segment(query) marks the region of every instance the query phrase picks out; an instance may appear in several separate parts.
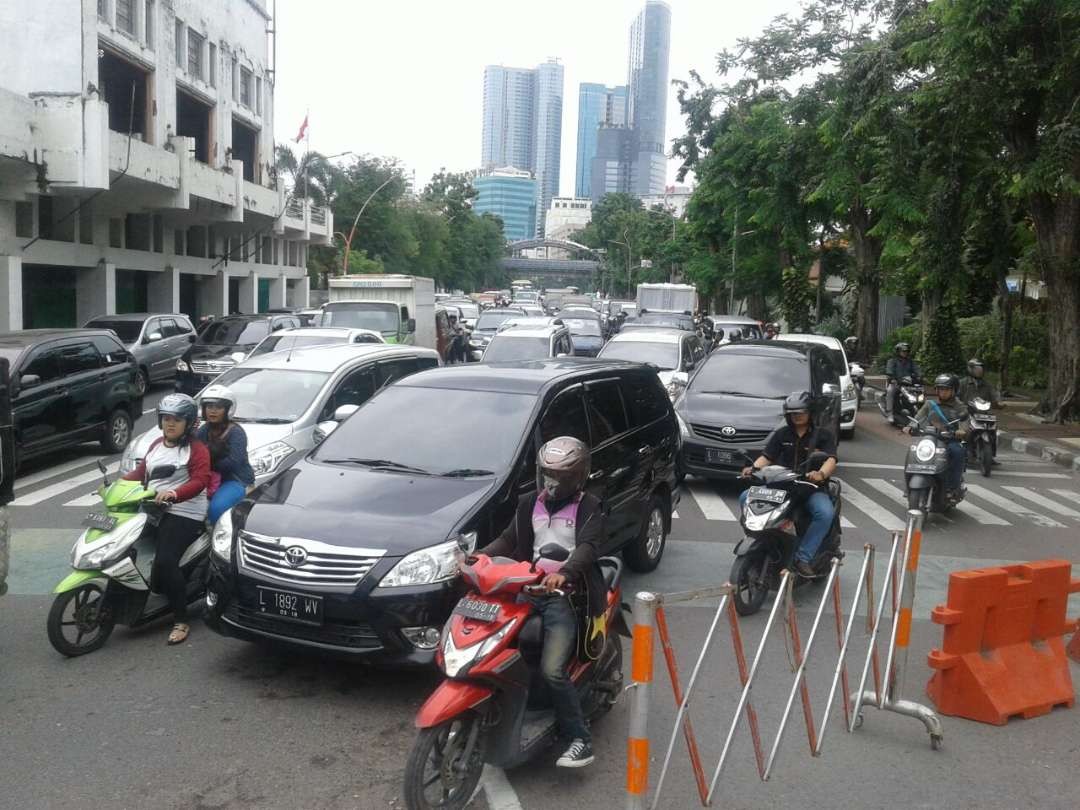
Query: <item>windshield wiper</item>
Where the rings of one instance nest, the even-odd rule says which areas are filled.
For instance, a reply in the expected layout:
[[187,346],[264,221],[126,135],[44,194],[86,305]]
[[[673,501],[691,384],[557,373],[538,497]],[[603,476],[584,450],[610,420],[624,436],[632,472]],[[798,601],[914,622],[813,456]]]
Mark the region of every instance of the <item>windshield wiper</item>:
[[243,421],[261,424],[290,424],[295,421],[295,419],[286,417],[262,417],[260,418],[249,418],[235,421]]
[[456,469],[440,474],[441,477],[460,477],[458,478],[472,477],[491,476],[495,474],[492,470],[482,469],[460,468],[462,469]]
[[420,475],[431,475],[430,472],[421,468],[405,465],[391,460],[383,459],[376,459],[352,457],[342,457],[344,458],[321,459],[324,463],[333,464],[349,464],[368,467],[375,469],[379,469],[413,473]]
[[746,398],[769,399],[785,399],[785,396],[767,396],[736,391],[724,390],[709,390],[700,392],[700,393],[714,395],[728,395]]

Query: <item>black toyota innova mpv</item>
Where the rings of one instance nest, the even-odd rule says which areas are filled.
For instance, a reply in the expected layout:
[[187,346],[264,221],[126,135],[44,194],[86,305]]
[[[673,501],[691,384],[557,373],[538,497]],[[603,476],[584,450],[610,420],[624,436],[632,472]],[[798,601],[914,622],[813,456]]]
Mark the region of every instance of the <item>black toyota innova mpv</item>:
[[414,374],[385,388],[333,430],[321,445],[259,488],[216,527],[209,584],[207,622],[220,633],[249,640],[269,640],[326,652],[367,656],[395,664],[426,664],[432,662],[442,626],[461,593],[454,554],[460,539],[481,549],[511,521],[518,498],[535,490],[535,455],[540,444],[559,435],[577,436],[594,450],[589,488],[602,499],[607,519],[605,554],[621,553],[632,570],[649,572],[660,563],[678,496],[674,473],[681,438],[669,398],[654,369],[624,362],[567,358],[541,361],[444,367]]

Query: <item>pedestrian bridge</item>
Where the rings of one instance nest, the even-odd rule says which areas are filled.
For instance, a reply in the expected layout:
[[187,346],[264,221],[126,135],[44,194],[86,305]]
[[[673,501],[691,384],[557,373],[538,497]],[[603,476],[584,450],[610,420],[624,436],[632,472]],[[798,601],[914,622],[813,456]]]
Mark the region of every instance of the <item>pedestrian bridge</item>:
[[[573,285],[586,289],[594,287],[601,253],[582,244],[565,240],[539,238],[512,242],[507,245],[508,255],[501,260],[501,267],[516,278],[529,278],[546,287],[555,287]],[[527,257],[522,255],[523,251],[541,249],[544,255]],[[565,258],[566,253],[578,258]],[[555,251],[556,257],[550,255]]]

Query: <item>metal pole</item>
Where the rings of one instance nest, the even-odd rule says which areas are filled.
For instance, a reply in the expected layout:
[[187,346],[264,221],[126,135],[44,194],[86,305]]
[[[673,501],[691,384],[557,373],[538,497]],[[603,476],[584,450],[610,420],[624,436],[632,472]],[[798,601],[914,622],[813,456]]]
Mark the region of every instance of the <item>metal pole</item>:
[[[876,643],[889,590],[888,588],[883,588],[876,613],[870,639],[868,651],[860,679],[859,686],[855,696],[848,731],[852,733],[858,723],[863,702],[866,684],[872,659],[876,650]],[[886,572],[886,579],[895,565],[899,542],[899,536],[894,534]]]
[[370,202],[377,193],[394,179],[394,175],[391,175],[371,193],[362,205],[355,218],[346,241],[346,247],[343,264],[343,274],[347,274],[349,257],[351,246],[351,242],[355,232],[359,219]]
[[900,607],[893,620],[882,683],[882,688],[877,697],[878,708],[884,708],[886,701],[894,697],[894,686],[893,682],[895,653],[898,642],[906,649],[910,639],[911,607],[913,603],[914,591],[909,585],[909,569],[913,558],[917,561],[917,549],[913,549],[913,545],[921,541],[923,518],[921,510],[914,509],[909,510],[905,533],[903,562],[901,568],[898,602]]
[[732,268],[728,314],[734,315],[736,264],[737,241],[738,231],[738,206],[736,206],[733,226],[732,243]]
[[[892,688],[889,691],[889,700],[898,701],[903,697],[903,688],[907,667],[913,609],[924,519],[924,513],[916,508],[908,511],[906,566],[903,576],[907,581],[907,587],[901,587],[901,602],[898,617],[895,647],[901,648],[900,656],[896,663],[896,670]],[[888,678],[890,661],[886,668],[886,683],[889,683]]]
[[648,783],[649,752],[648,723],[649,695],[653,665],[653,638],[654,618],[658,603],[658,595],[642,591],[636,594],[632,612],[633,626],[631,673],[631,691],[630,724],[627,753],[627,810],[644,810]]

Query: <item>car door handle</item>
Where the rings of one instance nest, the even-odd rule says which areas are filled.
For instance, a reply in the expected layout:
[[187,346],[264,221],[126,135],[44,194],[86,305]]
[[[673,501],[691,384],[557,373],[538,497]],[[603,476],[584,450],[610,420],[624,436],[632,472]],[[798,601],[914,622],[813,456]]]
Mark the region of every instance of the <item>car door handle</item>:
[[644,445],[646,446],[639,447],[637,451],[639,455],[645,455],[652,451],[653,447],[649,445]]
[[606,474],[606,472],[602,470],[598,470],[593,472],[588,476],[588,480],[598,480],[604,478]]
[[629,472],[631,468],[629,467],[620,467],[613,471],[612,476],[613,479],[616,479],[620,478]]
[[56,394],[60,396],[65,396],[70,393],[70,389],[66,387],[63,387],[56,389]]

